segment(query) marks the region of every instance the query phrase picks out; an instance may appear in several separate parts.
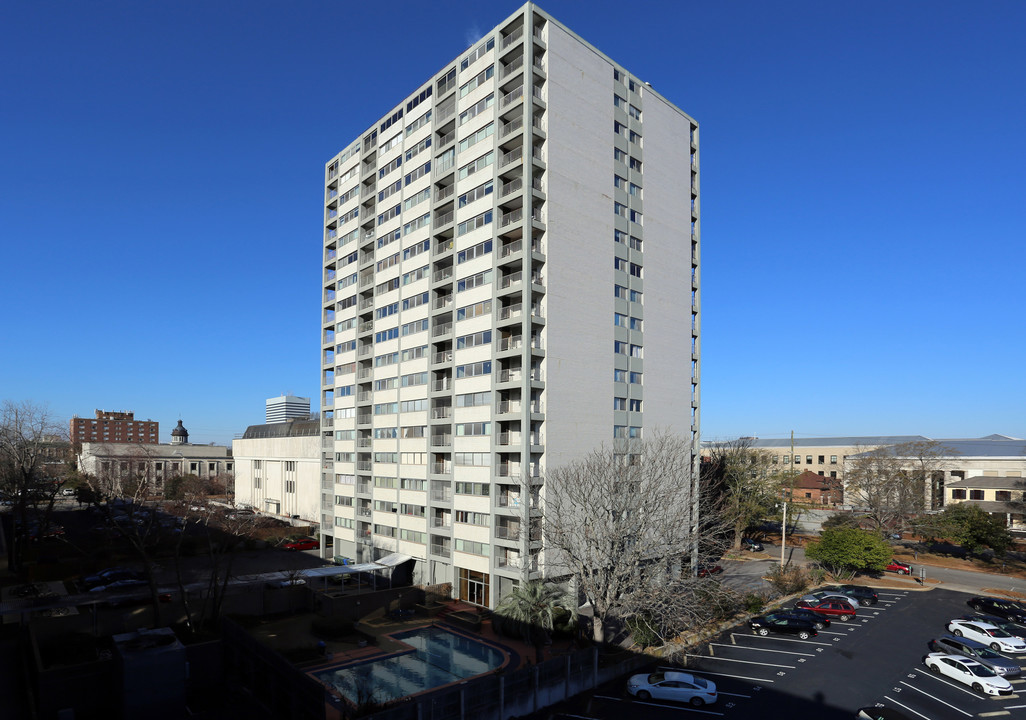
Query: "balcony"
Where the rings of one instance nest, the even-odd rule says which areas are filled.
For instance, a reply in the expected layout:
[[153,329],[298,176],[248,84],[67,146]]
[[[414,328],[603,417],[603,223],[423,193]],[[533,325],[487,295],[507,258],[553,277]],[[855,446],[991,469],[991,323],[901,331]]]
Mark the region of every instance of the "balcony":
[[508,525],[510,526],[498,525],[495,528],[495,534],[496,538],[508,540],[520,540],[520,524],[517,525]]
[[430,441],[431,447],[442,447],[451,446],[452,442],[452,434],[439,434],[437,435],[432,435]]
[[505,197],[522,189],[523,185],[523,179],[519,177],[504,183],[500,187],[500,197]]
[[500,401],[496,403],[495,409],[497,414],[507,414],[520,413],[522,405],[518,402],[504,401]]
[[[523,208],[519,208],[510,212],[502,214],[499,221],[499,227],[503,228],[518,222],[523,218]],[[513,152],[521,152],[518,150]]]
[[523,438],[522,433],[514,433],[506,432],[504,433],[500,433],[495,436],[495,444],[498,446],[519,446]]
[[431,279],[435,282],[439,282],[447,279],[452,277],[453,273],[453,269],[451,265],[434,272]]
[[516,319],[522,314],[522,304],[518,303],[516,304],[499,308],[498,317],[500,321]]
[[452,385],[451,379],[447,378],[444,379],[432,381],[431,386],[432,391],[445,391],[451,389]]
[[519,147],[503,154],[500,159],[499,167],[502,168],[522,159],[523,151],[523,147]]
[[523,84],[502,96],[499,105],[500,109],[504,109],[523,98]]
[[452,361],[453,355],[451,350],[448,350],[436,353],[432,357],[432,364],[439,364],[448,363]]
[[520,26],[507,36],[502,39],[501,44],[501,49],[505,49],[511,46],[523,36],[523,26]]
[[[451,528],[451,516],[448,515],[443,517],[432,517],[432,528]],[[432,500],[451,501],[451,494],[447,497],[443,498],[438,498],[432,497]]]
[[[433,255],[440,256],[453,250],[454,244],[453,240],[450,238],[437,238],[433,248]],[[450,227],[448,234],[452,234],[452,230]]]
[[445,546],[435,545],[431,545],[430,550],[431,554],[441,557],[448,558],[452,555],[449,548]]
[[501,277],[499,285],[500,289],[507,289],[522,282],[522,272],[518,271]]
[[502,66],[501,77],[505,78],[521,69],[523,65],[523,55],[520,55],[506,65]]
[[435,197],[435,201],[439,202],[448,198],[452,196],[454,192],[454,185],[450,185],[440,188],[436,188]]
[[432,336],[437,337],[450,334],[454,325],[450,322],[439,325],[436,325],[432,330]]
[[521,116],[502,125],[500,131],[500,138],[504,138],[514,132],[520,130],[523,126],[523,117]]
[[504,258],[509,257],[521,251],[523,247],[522,239],[517,241],[503,245],[499,251],[500,258]]
[[451,474],[452,470],[452,466],[451,462],[435,462],[431,464],[432,472],[435,474]]
[[497,349],[500,351],[505,351],[516,350],[522,347],[523,344],[521,336],[516,336],[514,337],[510,337],[500,338],[497,342]]
[[[438,140],[438,144],[436,149],[440,149],[444,147],[453,141],[455,137],[455,130],[453,130],[443,136]],[[441,167],[437,169],[439,172],[444,171],[448,167]]]

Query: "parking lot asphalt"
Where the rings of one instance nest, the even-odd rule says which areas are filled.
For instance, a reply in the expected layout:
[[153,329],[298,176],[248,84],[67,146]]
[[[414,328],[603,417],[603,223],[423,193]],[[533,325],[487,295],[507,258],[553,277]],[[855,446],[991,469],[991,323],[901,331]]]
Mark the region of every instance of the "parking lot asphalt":
[[[971,610],[965,604],[969,594],[936,589],[923,592],[880,589],[880,604],[861,609],[851,622],[834,622],[817,636],[804,641],[792,636],[757,636],[744,623],[729,629],[688,656],[685,670],[714,681],[719,691],[718,703],[698,709],[662,701],[638,701],[625,692],[628,674],[537,717],[606,720],[628,717],[644,717],[648,720],[710,716],[730,718],[851,720],[859,708],[878,704],[895,708],[918,720],[945,720],[975,717],[1026,717],[1026,679],[1013,679],[1013,696],[987,697],[950,679],[936,676],[922,664],[930,639],[945,634],[947,621]],[[682,668],[654,663],[646,670]],[[1026,668],[1026,655],[1018,660]]]

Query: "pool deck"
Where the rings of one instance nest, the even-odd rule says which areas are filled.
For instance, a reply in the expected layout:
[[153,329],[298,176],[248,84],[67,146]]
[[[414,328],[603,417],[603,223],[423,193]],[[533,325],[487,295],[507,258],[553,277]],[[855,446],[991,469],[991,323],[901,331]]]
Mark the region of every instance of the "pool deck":
[[[428,617],[421,615],[399,620],[387,616],[379,611],[363,619],[358,625],[361,631],[374,637],[374,643],[361,647],[355,637],[350,641],[324,640],[326,657],[318,657],[309,662],[296,662],[297,667],[311,675],[329,669],[389,657],[410,647],[390,637],[396,633],[436,625],[471,638],[479,639],[504,651],[508,658],[505,667],[516,669],[535,663],[536,647],[520,640],[498,635],[494,630],[490,619],[482,620],[480,629],[476,632],[445,622],[445,617]],[[251,630],[262,642],[279,651],[298,648],[316,648],[322,640],[311,632],[312,615],[305,614],[278,620]],[[574,644],[569,640],[555,640],[543,650],[543,660],[573,652]],[[326,720],[343,720],[343,710],[338,700],[326,689]],[[449,602],[449,612],[476,612],[479,608],[462,602]],[[424,691],[429,692],[445,688],[446,685]]]

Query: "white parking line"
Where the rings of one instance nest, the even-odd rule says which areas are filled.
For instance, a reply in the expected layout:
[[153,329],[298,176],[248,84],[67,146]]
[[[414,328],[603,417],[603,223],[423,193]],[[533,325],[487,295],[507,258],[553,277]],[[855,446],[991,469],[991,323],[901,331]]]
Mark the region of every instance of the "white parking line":
[[739,679],[750,680],[761,683],[772,683],[776,681],[768,679],[737,675],[725,673],[721,673],[704,670],[700,670],[701,674],[706,675],[732,678]]
[[[753,635],[744,634],[739,637],[745,637],[760,638],[773,639],[782,641],[827,646],[832,646],[832,643],[823,643],[819,642],[796,639],[777,637]],[[731,632],[731,639],[736,635]]]
[[640,700],[626,700],[622,698],[607,696],[603,696],[595,695],[594,698],[623,702],[629,702],[633,705],[643,705],[670,709],[674,709],[682,711],[702,714],[713,715],[722,717],[725,713],[673,705],[668,705],[659,703]]
[[921,693],[955,710],[968,717],[972,717],[972,714],[964,711],[954,706],[927,692],[907,683],[904,681],[900,681],[902,685]]
[[940,675],[928,670],[922,674],[944,683],[971,696],[975,698],[979,698],[980,694],[949,681]]
[[714,656],[705,656],[709,659],[725,662],[732,662],[780,668],[796,669],[796,666],[780,664],[752,661]]
[[[746,650],[765,652],[770,652],[783,654],[794,655],[809,657],[814,657],[817,655],[813,653],[804,653],[793,651],[780,650],[776,649],[759,648],[718,643],[709,643],[710,647],[714,646],[718,647],[735,648],[740,648]],[[693,657],[705,657],[695,655]]]
[[917,715],[925,720],[931,720],[929,717],[887,696],[884,696],[885,699],[909,711]]

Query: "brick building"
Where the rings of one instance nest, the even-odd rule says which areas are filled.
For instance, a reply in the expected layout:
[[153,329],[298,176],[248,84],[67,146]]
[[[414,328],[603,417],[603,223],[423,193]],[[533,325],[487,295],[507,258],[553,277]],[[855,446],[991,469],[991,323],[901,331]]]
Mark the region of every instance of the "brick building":
[[159,422],[150,420],[135,420],[133,411],[112,412],[97,409],[94,418],[81,418],[75,415],[70,421],[70,440],[74,443],[94,442],[99,443],[121,443],[154,444],[159,443]]

